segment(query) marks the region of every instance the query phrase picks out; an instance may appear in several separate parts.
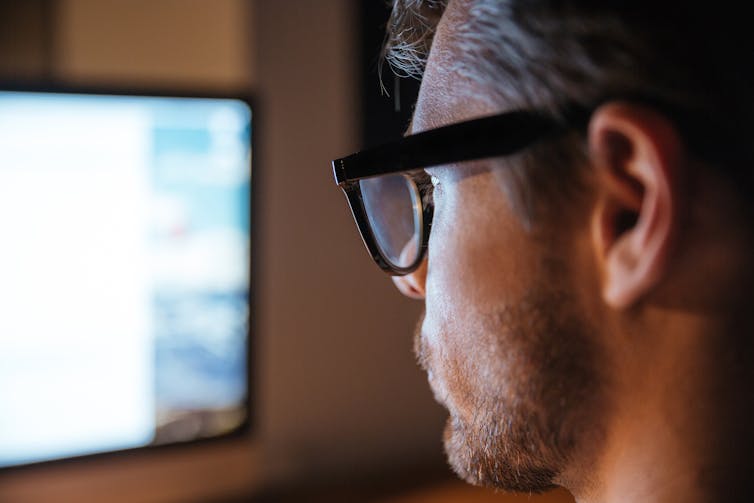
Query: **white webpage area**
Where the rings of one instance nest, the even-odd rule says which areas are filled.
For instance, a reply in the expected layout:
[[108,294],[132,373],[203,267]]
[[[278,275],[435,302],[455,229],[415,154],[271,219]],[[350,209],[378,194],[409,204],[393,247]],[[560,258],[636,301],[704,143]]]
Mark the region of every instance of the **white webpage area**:
[[152,440],[155,430],[154,367],[151,323],[147,216],[150,190],[148,166],[150,143],[148,115],[111,101],[73,108],[54,96],[41,101],[3,100],[0,94],[0,285],[0,467],[144,445]]

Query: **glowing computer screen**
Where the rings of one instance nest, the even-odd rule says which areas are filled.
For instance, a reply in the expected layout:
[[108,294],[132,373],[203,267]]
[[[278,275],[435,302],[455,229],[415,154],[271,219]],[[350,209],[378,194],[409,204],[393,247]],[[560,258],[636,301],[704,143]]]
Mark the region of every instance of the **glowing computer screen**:
[[239,429],[248,419],[248,374],[247,363],[250,263],[251,108],[242,100],[0,91],[0,467],[219,436]]

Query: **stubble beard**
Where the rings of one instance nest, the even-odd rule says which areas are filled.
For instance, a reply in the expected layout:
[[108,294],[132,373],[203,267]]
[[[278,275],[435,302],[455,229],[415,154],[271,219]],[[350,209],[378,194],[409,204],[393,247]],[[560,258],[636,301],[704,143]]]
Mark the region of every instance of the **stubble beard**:
[[[473,355],[458,355],[449,374],[454,382],[446,383],[448,395],[462,394],[467,411],[454,410],[452,399],[444,402],[450,414],[444,433],[444,443],[449,464],[460,477],[472,484],[519,492],[542,492],[553,488],[582,452],[586,443],[597,442],[600,433],[601,381],[597,371],[598,352],[593,328],[579,316],[572,300],[565,295],[537,287],[515,306],[503,306],[492,313],[482,314],[467,334],[442,334],[440,338],[495,341],[499,349],[491,360],[493,367],[480,375]],[[421,320],[415,337],[415,349],[420,365],[430,372],[438,364],[421,334]]]

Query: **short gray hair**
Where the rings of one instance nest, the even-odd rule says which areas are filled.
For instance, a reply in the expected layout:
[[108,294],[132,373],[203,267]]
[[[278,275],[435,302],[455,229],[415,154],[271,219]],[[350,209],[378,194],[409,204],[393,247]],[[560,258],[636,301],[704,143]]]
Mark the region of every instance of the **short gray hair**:
[[447,5],[448,0],[395,0],[391,16],[388,22],[386,40],[383,48],[382,59],[388,62],[394,73],[399,77],[404,77],[421,79],[437,24]]

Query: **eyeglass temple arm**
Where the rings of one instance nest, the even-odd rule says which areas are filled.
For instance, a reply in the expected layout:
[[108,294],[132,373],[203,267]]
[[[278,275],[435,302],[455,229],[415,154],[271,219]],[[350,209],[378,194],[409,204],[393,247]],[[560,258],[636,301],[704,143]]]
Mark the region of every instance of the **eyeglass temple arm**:
[[335,179],[339,185],[362,178],[463,161],[512,154],[550,133],[563,129],[564,123],[544,114],[530,111],[515,111],[500,115],[482,118],[459,124],[455,124],[404,137],[400,140],[360,152],[332,162]]

